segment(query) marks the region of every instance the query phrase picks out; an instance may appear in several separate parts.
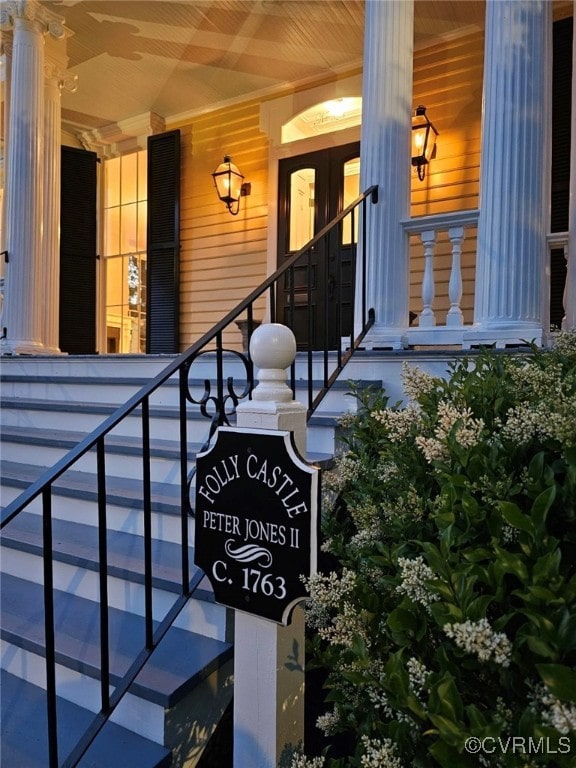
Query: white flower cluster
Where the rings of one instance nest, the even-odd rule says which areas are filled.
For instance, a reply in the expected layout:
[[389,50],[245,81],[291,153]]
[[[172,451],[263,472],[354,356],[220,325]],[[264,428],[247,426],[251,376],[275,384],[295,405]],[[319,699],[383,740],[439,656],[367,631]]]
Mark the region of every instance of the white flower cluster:
[[433,437],[427,437],[420,435],[416,437],[416,443],[429,463],[435,460],[446,460],[449,456],[447,439],[451,433],[461,447],[468,448],[478,444],[481,438],[484,427],[484,419],[474,419],[470,408],[459,409],[449,402],[441,401],[438,405],[438,421],[435,427]]
[[404,361],[401,375],[404,391],[410,400],[416,401],[420,395],[425,395],[432,391],[436,388],[438,381],[432,376],[424,372],[416,366],[410,366],[407,361]]
[[554,334],[554,348],[561,353],[567,355],[576,355],[576,331],[572,330],[568,330],[566,331],[560,331]]
[[340,578],[336,572],[332,572],[326,575],[319,573],[314,574],[308,578],[304,578],[303,581],[310,595],[310,599],[307,604],[306,614],[308,625],[318,628],[329,626],[331,619],[331,613],[339,608],[341,602],[354,588],[356,581],[356,575],[352,570],[344,568]]
[[410,687],[417,697],[425,690],[430,672],[422,662],[414,657],[411,657],[406,664],[408,672]]
[[369,686],[367,689],[367,693],[370,701],[376,710],[381,710],[381,712],[387,719],[394,719],[394,713],[389,704],[386,693],[382,689],[375,686]]
[[564,736],[576,730],[576,707],[573,703],[561,701],[545,689],[540,699],[541,703],[545,709],[543,710],[542,715],[543,722],[551,726]]
[[372,418],[382,425],[386,430],[390,441],[394,443],[400,443],[406,440],[413,431],[413,428],[420,425],[421,417],[419,408],[415,404],[411,404],[406,408],[402,410],[384,409],[371,412]]
[[341,483],[353,482],[359,479],[362,473],[362,465],[358,458],[351,453],[347,453],[336,460],[336,467],[335,471],[340,478]]
[[525,444],[534,438],[541,439],[551,438],[568,445],[576,445],[576,394],[574,394],[574,380],[566,376],[560,363],[541,368],[535,365],[514,365],[511,361],[508,372],[518,389],[520,402],[507,412],[502,430],[503,437],[519,444]]
[[304,755],[300,754],[295,754],[292,758],[290,768],[323,768],[325,764],[325,761],[324,757],[320,757],[308,758]]
[[317,627],[319,636],[332,645],[339,645],[348,648],[352,647],[354,642],[358,638],[363,639],[367,646],[370,643],[362,617],[358,612],[356,606],[351,601],[344,601],[340,610],[332,619],[331,623]]
[[549,400],[533,404],[529,402],[523,402],[508,411],[506,422],[502,429],[502,434],[506,439],[524,445],[534,438],[546,439],[550,438],[567,445],[576,445],[576,395],[569,396],[565,395],[553,402]]
[[405,558],[399,558],[398,561],[401,571],[402,583],[395,588],[397,592],[405,594],[415,602],[427,607],[439,597],[429,591],[424,584],[425,581],[434,580],[436,577],[434,573],[424,561],[422,557],[419,556],[413,559]]
[[488,661],[492,659],[498,664],[504,667],[509,666],[512,647],[510,642],[504,633],[497,633],[493,631],[487,619],[483,618],[475,622],[469,620],[461,623],[445,624],[443,628],[448,637],[454,640],[457,646],[469,653],[475,653],[480,661]]
[[357,414],[351,411],[347,411],[338,418],[338,425],[344,429],[347,429],[353,426],[357,418]]
[[361,768],[402,768],[402,763],[397,755],[395,746],[390,739],[371,739],[367,736],[363,736],[362,741],[364,752],[361,759]]
[[316,727],[323,732],[323,734],[327,737],[336,733],[339,723],[339,715],[336,706],[333,711],[324,713],[324,714],[317,717],[316,723]]
[[361,550],[369,546],[373,546],[375,541],[379,539],[381,534],[380,527],[377,523],[374,524],[361,529],[354,535],[350,538],[349,545],[352,549]]

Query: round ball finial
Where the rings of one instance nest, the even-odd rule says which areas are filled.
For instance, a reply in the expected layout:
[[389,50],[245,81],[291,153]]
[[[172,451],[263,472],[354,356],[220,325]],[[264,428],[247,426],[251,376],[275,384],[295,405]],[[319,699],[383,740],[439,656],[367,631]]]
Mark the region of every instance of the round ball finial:
[[286,369],[291,365],[296,355],[296,340],[292,331],[286,326],[275,323],[268,323],[260,326],[253,332],[250,342],[250,354],[255,365],[261,369]]

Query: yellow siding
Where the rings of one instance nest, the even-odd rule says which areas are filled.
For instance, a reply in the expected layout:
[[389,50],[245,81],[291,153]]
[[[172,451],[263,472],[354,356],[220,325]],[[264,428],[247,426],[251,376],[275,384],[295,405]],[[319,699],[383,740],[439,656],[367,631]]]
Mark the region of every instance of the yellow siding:
[[[266,137],[259,131],[259,103],[253,102],[200,116],[186,124],[173,124],[169,128],[180,128],[182,137],[181,242],[180,298],[181,306],[180,330],[182,348],[189,346],[246,297],[266,276],[268,143]],[[239,215],[233,217],[217,198],[211,174],[222,161],[225,154],[229,155],[251,185],[251,196],[242,198]],[[241,332],[234,330],[225,335],[224,344],[238,349],[241,344]],[[255,309],[255,319],[261,319],[264,312],[264,301]]]
[[[413,104],[426,106],[428,115],[438,131],[436,156],[431,162],[423,182],[412,176],[411,213],[413,217],[446,213],[477,208],[479,204],[483,54],[483,34],[478,33],[460,38],[417,52],[414,61],[414,86]],[[451,259],[447,233],[443,233],[437,240],[434,263],[435,289],[434,307],[438,325],[443,325],[449,304],[448,293]],[[463,244],[462,263],[463,292],[462,307],[465,323],[471,323],[473,318],[474,276],[476,245],[476,229],[469,229]],[[415,312],[421,312],[421,287],[423,275],[423,249],[418,236],[411,237],[410,309]]]
[[[253,101],[196,117],[186,122],[170,124],[169,128],[180,128],[182,137],[181,250],[181,336],[183,348],[191,344],[223,317],[266,277],[268,222],[268,139],[259,129],[259,102]],[[478,33],[415,53],[413,105],[424,104],[439,133],[436,158],[432,162],[423,182],[412,176],[412,217],[478,207],[480,152],[480,129],[483,51],[483,37]],[[251,185],[251,196],[242,199],[239,216],[231,216],[217,198],[211,174],[228,153]],[[467,233],[462,257],[464,289],[462,305],[466,322],[471,322],[474,290],[475,230]],[[449,244],[438,242],[435,268],[437,317],[440,325],[448,306],[447,289],[450,267]],[[420,298],[423,267],[423,250],[418,238],[413,236],[411,248],[410,308],[417,313],[421,308]],[[234,330],[225,337],[225,344],[238,348],[242,345],[240,332]],[[265,303],[263,299],[255,311],[255,319],[262,319]]]

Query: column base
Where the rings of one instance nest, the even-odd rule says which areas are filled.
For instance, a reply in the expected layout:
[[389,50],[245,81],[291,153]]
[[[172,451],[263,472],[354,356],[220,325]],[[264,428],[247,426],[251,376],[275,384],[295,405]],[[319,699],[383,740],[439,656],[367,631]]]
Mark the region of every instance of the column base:
[[541,326],[531,323],[512,323],[508,326],[502,322],[494,325],[486,324],[480,324],[473,326],[464,332],[462,344],[462,349],[469,349],[473,347],[488,346],[493,346],[500,348],[527,346],[532,343],[541,346],[543,342],[544,331]]
[[367,350],[396,350],[408,347],[408,341],[406,337],[406,333],[407,329],[401,328],[387,328],[382,326],[374,325],[369,331],[363,340],[361,346]]
[[40,355],[53,354],[53,352],[47,350],[41,342],[35,342],[27,340],[20,340],[2,339],[0,342],[0,355]]

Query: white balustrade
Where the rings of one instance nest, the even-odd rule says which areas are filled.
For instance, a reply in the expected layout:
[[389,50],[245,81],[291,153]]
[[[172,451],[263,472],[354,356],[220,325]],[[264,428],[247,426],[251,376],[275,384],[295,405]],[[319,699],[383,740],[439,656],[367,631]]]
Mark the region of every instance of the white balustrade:
[[[422,309],[417,318],[417,326],[408,330],[407,337],[408,344],[461,344],[464,327],[464,319],[461,304],[463,292],[462,267],[462,251],[467,229],[476,228],[478,220],[478,209],[459,212],[414,218],[402,222],[404,231],[413,237],[418,237],[422,245],[424,253],[424,267],[421,292]],[[446,233],[450,243],[451,263],[448,290],[449,308],[442,323],[437,316],[437,311],[434,307],[434,300],[437,292],[434,268],[435,255],[440,233]]]

